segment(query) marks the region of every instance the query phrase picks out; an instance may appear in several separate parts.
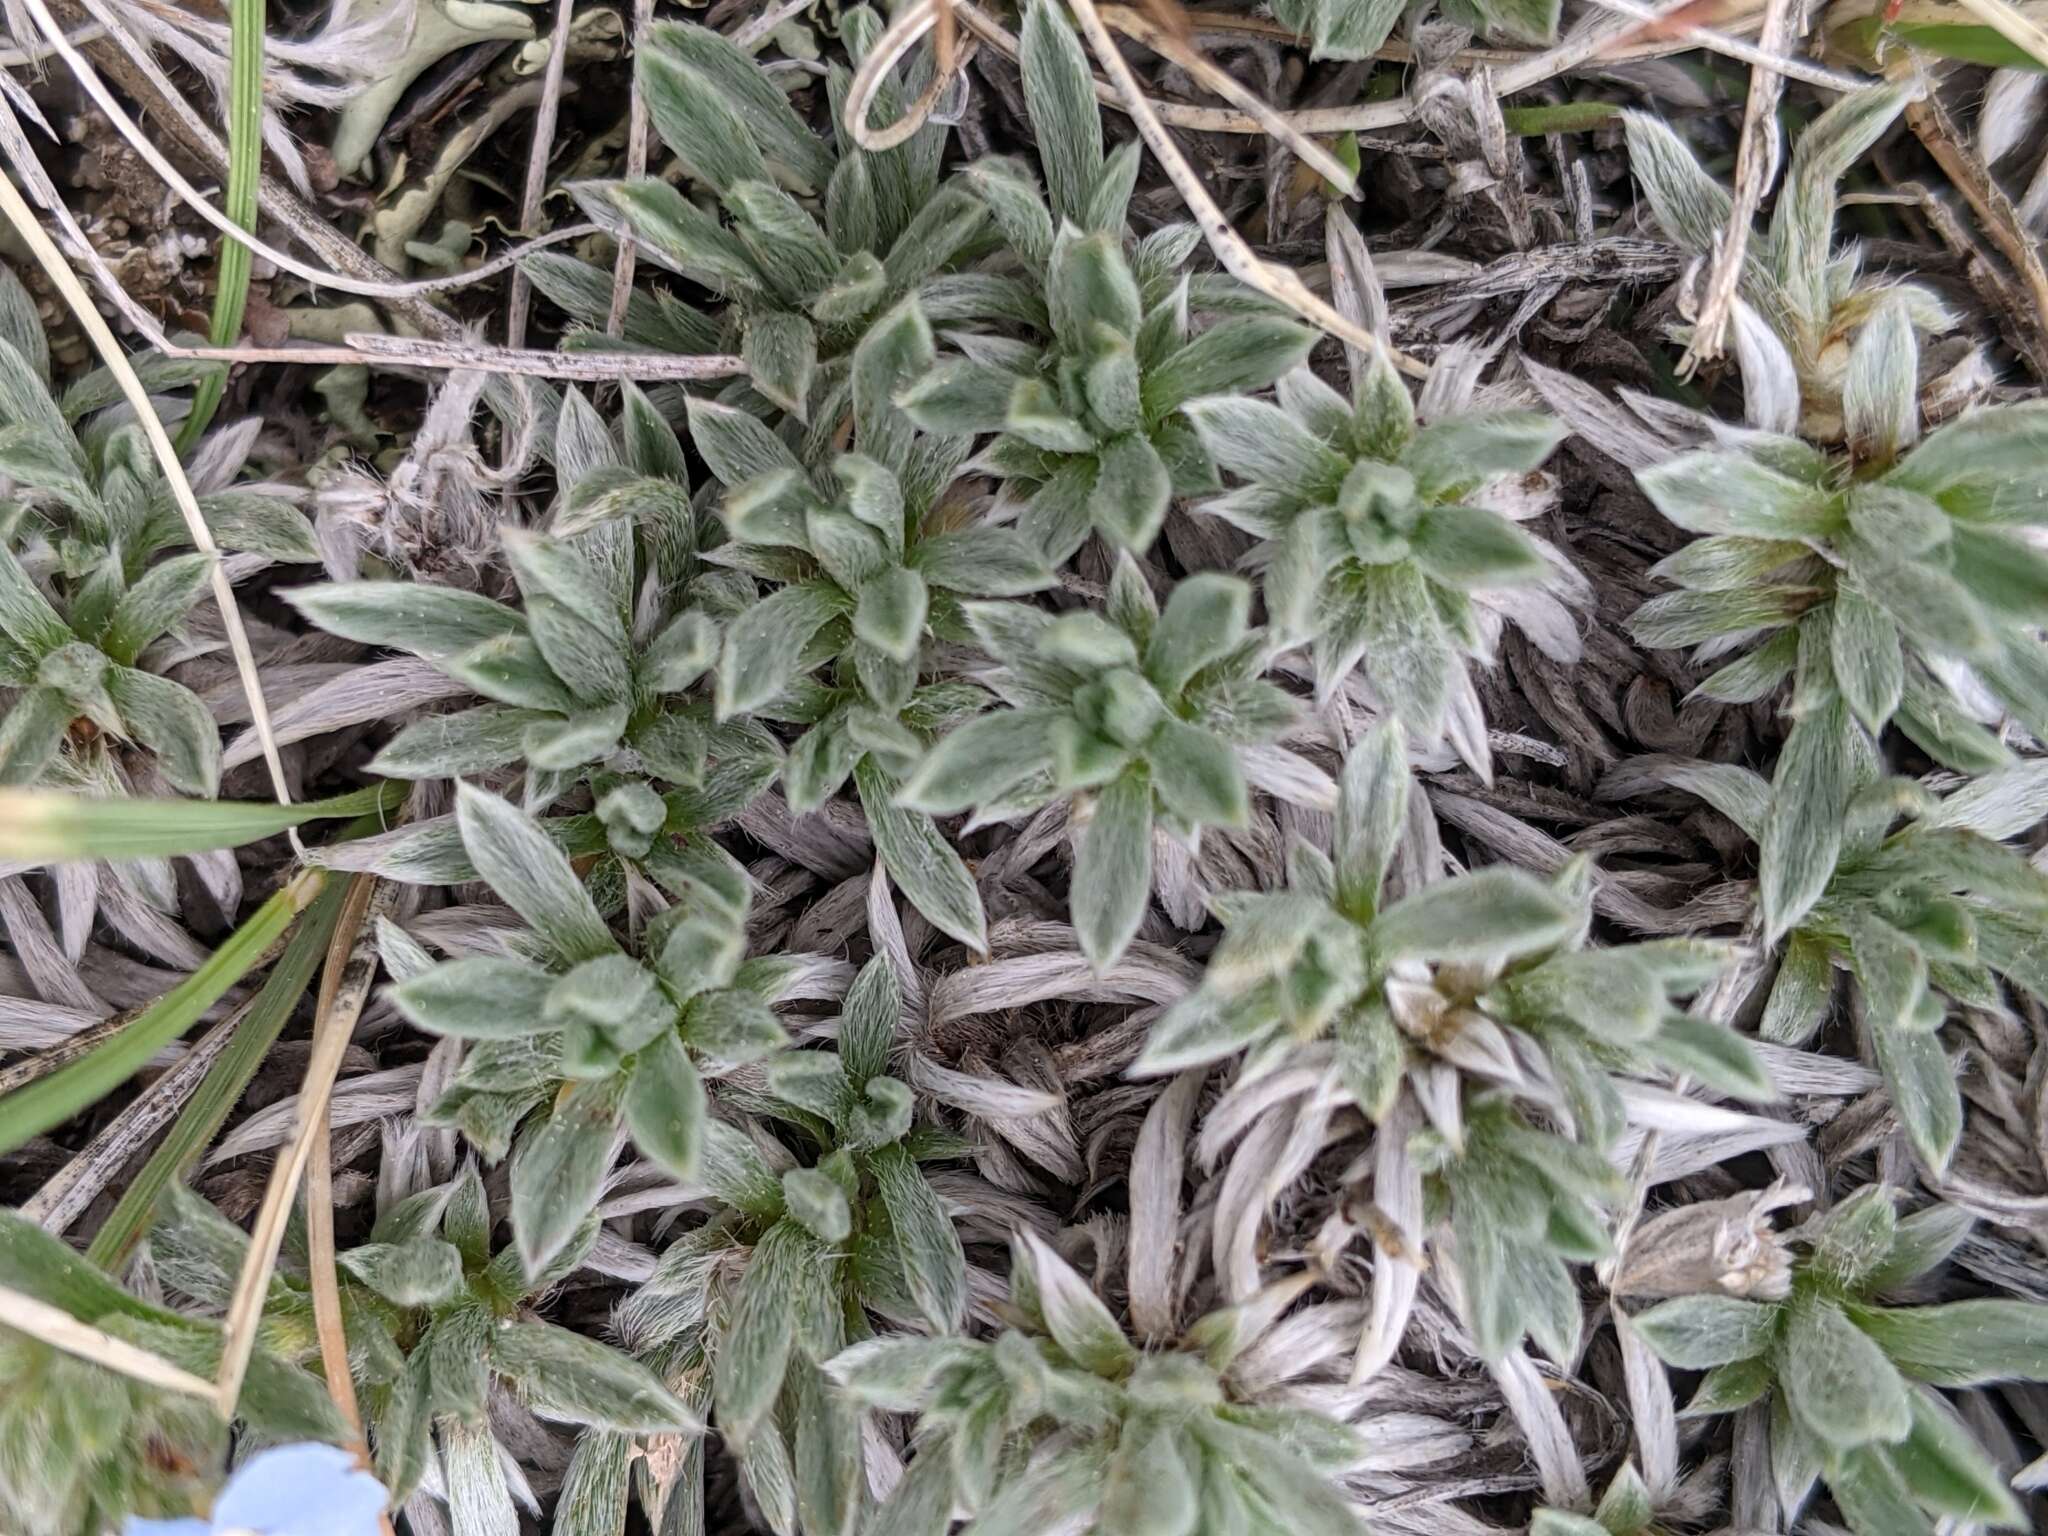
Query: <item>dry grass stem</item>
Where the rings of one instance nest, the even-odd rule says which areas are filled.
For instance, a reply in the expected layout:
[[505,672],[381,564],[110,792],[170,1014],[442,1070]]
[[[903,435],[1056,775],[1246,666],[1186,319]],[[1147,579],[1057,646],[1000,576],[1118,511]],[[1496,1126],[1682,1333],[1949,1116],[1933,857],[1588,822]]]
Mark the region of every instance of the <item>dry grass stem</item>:
[[[259,239],[219,211],[167,158],[116,98],[84,54],[67,42],[44,0],[20,0],[84,90],[151,171],[185,205],[225,236],[245,243],[253,253],[289,273],[323,288],[368,298],[398,301],[473,286],[515,269],[521,259],[537,250],[599,232],[594,225],[578,224],[534,238],[475,267],[446,276],[394,282],[366,280],[340,271],[316,267]],[[117,23],[109,22],[109,32],[122,36]]]
[[[566,65],[573,0],[558,0],[540,98],[535,113],[520,206],[520,231],[531,236],[540,223],[550,161],[553,154]],[[531,282],[516,266],[512,272],[506,318],[506,347],[515,350],[523,350],[531,297]]]
[[[1746,256],[1753,223],[1764,193],[1776,179],[1782,163],[1782,142],[1777,115],[1785,78],[1778,68],[1757,68],[1751,73],[1737,158],[1732,210],[1710,265],[1693,339],[1680,371],[1689,375],[1700,363],[1721,357]],[[1767,0],[1759,44],[1764,54],[1786,56],[1804,30],[1806,0]]]
[[60,1235],[123,1173],[138,1151],[179,1112],[197,1090],[210,1067],[230,1043],[254,1002],[252,998],[210,1029],[187,1049],[174,1066],[155,1080],[20,1207],[21,1214]]
[[174,447],[127,355],[67,262],[10,180],[0,175],[0,205],[83,328],[135,415],[168,486],[196,551],[215,556],[209,580],[250,712],[252,725],[264,745],[264,757],[276,799],[282,804],[291,804],[291,794],[270,723],[269,710],[248,635],[219,550]]
[[[1868,83],[1866,79],[1774,53],[1768,48],[1752,45],[1724,31],[1687,25],[1675,31],[1687,47],[1705,48],[1750,65],[1753,69],[1772,72],[1834,93],[1846,93]],[[1654,8],[1638,4],[1633,0],[1593,0],[1601,8],[1640,22],[1653,23],[1664,21],[1667,17]]]
[[[317,1000],[312,1050],[298,1097],[293,1134],[273,1164],[263,1203],[252,1229],[249,1250],[224,1322],[223,1359],[215,1391],[223,1413],[232,1413],[254,1345],[264,1300],[290,1211],[326,1115],[336,1075],[376,973],[374,919],[390,908],[396,889],[372,876],[355,876],[346,895]],[[345,964],[332,963],[336,954],[348,956]]]
[[1343,315],[1307,288],[1295,271],[1262,260],[1235,229],[1165,129],[1105,25],[1091,0],[1073,0],[1073,9],[1092,52],[1113,77],[1136,127],[1200,228],[1213,253],[1228,273],[1348,344],[1386,351],[1402,371],[1422,378],[1428,369]]
[[154,1354],[79,1321],[66,1311],[14,1290],[0,1287],[0,1325],[13,1329],[77,1357],[149,1385],[208,1400],[215,1396],[214,1385]]
[[109,1015],[63,1039],[0,1069],[0,1095],[12,1093],[87,1055],[125,1030],[143,1009],[137,1008]]
[[[1496,67],[1496,94],[1505,97],[1569,73],[1595,59],[1616,62],[1661,58],[1702,46],[1690,37],[1629,42],[1644,20],[1655,22],[1690,5],[1693,0],[1669,0],[1661,9],[1605,18],[1589,17],[1555,47],[1542,51],[1484,48],[1461,49],[1446,62],[1455,65]],[[1420,103],[1403,96],[1393,101],[1274,112],[1297,137],[1309,139],[1398,127],[1414,120]],[[1260,136],[1268,131],[1256,117],[1233,109],[1190,105],[1144,96],[1160,123],[1190,132]],[[1016,35],[970,0],[950,0],[961,25],[1014,61],[1019,47]],[[1196,39],[1212,36],[1228,41],[1234,33],[1250,32],[1264,39],[1275,36],[1271,22],[1193,13]],[[1127,111],[1123,95],[1115,83],[1099,78],[1093,84],[1098,101],[1118,111]],[[1405,44],[1391,40],[1378,56],[1395,63],[1414,62],[1413,50]],[[932,0],[919,0],[897,18],[913,16]]]
[[1102,9],[1102,17],[1115,30],[1134,39],[1186,71],[1202,87],[1236,105],[1265,132],[1276,138],[1345,197],[1357,196],[1356,175],[1321,146],[1295,128],[1287,114],[1270,106],[1189,42],[1185,29],[1166,25],[1143,11],[1117,5]]
[[1967,143],[1938,97],[1928,96],[1905,107],[1905,120],[1973,210],[1987,236],[2024,285],[2032,309],[2014,315],[2025,326],[2036,355],[2048,355],[2048,266],[2044,266],[2036,237],[2021,223],[2016,209],[1977,155]]
[[[637,264],[637,241],[629,229],[618,236],[612,274],[613,291],[607,315],[606,333],[616,337],[622,333]],[[624,172],[628,178],[643,176],[648,162],[650,118],[644,94],[636,77],[632,83],[628,117],[628,134]],[[635,42],[646,35],[654,20],[654,0],[633,0],[631,35]],[[738,371],[744,371],[743,359],[731,360],[740,365]]]

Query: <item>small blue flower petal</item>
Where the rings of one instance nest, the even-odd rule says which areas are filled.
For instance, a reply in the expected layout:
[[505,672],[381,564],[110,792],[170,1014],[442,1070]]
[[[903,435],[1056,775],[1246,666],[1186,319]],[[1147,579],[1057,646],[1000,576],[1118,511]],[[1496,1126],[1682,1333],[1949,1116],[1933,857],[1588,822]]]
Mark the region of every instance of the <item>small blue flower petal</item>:
[[268,1449],[251,1458],[230,1481],[214,1505],[213,1531],[250,1531],[259,1536],[378,1536],[378,1518],[388,1504],[385,1489],[348,1451],[327,1445],[301,1444]]

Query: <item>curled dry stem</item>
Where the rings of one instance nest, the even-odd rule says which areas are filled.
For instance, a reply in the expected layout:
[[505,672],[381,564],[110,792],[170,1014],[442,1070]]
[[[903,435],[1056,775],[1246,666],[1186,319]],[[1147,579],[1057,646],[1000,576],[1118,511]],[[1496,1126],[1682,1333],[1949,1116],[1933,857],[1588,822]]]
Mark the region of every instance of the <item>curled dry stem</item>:
[[[922,129],[950,86],[975,55],[980,43],[974,35],[958,42],[952,0],[917,0],[894,18],[860,65],[849,91],[843,124],[861,149],[877,152],[897,147]],[[878,128],[870,120],[873,102],[888,74],[928,33],[934,36],[934,73],[931,81],[895,122]]]
[[[982,38],[972,33],[959,43],[950,40],[957,27],[957,0],[916,0],[891,22],[856,74],[845,114],[848,132],[863,149],[882,150],[898,146],[921,128],[960,70],[973,58]],[[1099,12],[1108,26],[1175,63],[1206,89],[1234,104],[1251,126],[1250,131],[1272,135],[1346,196],[1356,196],[1356,175],[1294,124],[1294,115],[1273,108],[1200,51],[1185,28],[1170,25],[1140,10],[1110,5]],[[928,33],[934,37],[935,76],[897,122],[878,129],[868,121],[873,101],[889,71]],[[1097,95],[1111,106],[1123,106],[1123,96],[1114,86],[1096,82]],[[1153,110],[1166,117],[1169,105],[1147,99]],[[1000,26],[991,24],[984,30],[1010,37]]]

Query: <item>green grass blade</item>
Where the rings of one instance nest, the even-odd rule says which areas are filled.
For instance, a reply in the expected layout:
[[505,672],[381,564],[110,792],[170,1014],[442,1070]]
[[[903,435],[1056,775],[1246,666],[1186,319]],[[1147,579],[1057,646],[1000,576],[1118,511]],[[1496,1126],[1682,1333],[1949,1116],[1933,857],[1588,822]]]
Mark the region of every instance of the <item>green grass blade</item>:
[[1938,57],[1988,67],[2043,72],[2045,67],[2039,59],[1989,26],[1963,22],[1920,21],[1905,19],[1887,23],[1881,15],[1868,15],[1830,29],[1830,40],[1859,59],[1873,60],[1882,43],[1903,44]]
[[1575,133],[1589,131],[1616,118],[1622,109],[1618,104],[1599,101],[1583,101],[1520,107],[1503,107],[1502,114],[1508,132],[1519,136],[1530,137],[1554,133]]
[[[227,127],[229,160],[222,211],[240,228],[253,230],[257,216],[262,153],[261,117],[265,22],[265,0],[230,0],[230,86]],[[219,243],[215,294],[208,339],[216,347],[231,347],[240,338],[253,256],[246,243],[223,236]],[[190,411],[175,443],[181,458],[192,450],[210,423],[225,389],[226,367],[210,373],[197,386]]]
[[46,864],[91,859],[165,857],[239,846],[315,820],[389,814],[403,801],[408,786],[396,781],[324,800],[287,805],[262,802],[96,799],[49,791],[0,790],[0,859]]
[[[317,973],[339,917],[347,881],[330,881],[306,912],[229,1044],[209,1069],[199,1087],[95,1235],[86,1253],[89,1261],[117,1274],[153,1218],[158,1199],[172,1180],[181,1178],[216,1136]],[[377,829],[372,822],[349,830],[363,834]]]
[[259,908],[201,967],[136,1017],[124,1031],[91,1054],[0,1100],[0,1157],[12,1153],[31,1138],[56,1127],[99,1100],[139,1071],[159,1050],[184,1034],[213,1003],[245,977],[260,961],[327,881],[321,871],[303,871]]

